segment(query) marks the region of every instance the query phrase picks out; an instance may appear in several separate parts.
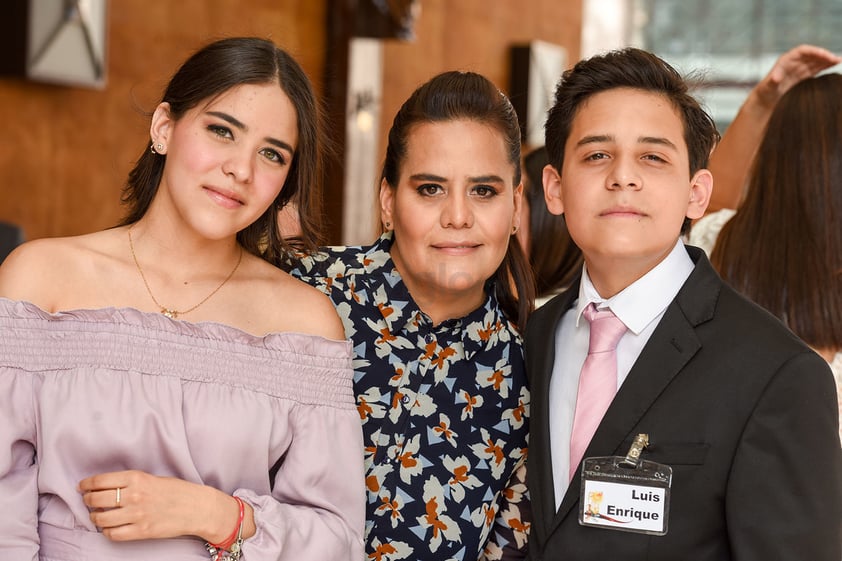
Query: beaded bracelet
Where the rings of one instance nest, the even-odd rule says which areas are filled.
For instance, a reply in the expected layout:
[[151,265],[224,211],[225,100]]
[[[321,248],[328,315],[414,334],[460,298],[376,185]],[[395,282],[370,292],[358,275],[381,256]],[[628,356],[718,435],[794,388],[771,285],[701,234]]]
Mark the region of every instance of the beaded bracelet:
[[245,510],[243,501],[237,496],[232,497],[237,501],[239,508],[239,512],[237,526],[228,538],[218,544],[212,544],[206,541],[205,546],[210,555],[211,561],[238,561],[241,557],[242,552],[241,547],[243,543],[242,535],[244,515]]

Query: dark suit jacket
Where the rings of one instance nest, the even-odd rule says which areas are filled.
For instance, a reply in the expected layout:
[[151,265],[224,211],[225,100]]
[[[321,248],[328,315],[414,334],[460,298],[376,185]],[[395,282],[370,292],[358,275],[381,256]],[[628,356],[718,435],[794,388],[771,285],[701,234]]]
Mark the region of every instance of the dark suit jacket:
[[532,394],[528,481],[534,519],[528,544],[533,561],[624,560],[714,561],[842,560],[842,450],[839,443],[835,384],[827,363],[789,332],[777,319],[724,285],[700,249],[687,247],[696,267],[665,313],[610,406],[584,456],[625,455],[636,433],[648,433],[651,442],[641,458],[670,465],[673,470],[668,534],[652,536],[578,525],[580,476],[574,477],[557,513],[554,500],[548,421],[548,391],[554,358],[554,333],[559,321],[578,296],[578,283],[535,312],[526,328],[525,349]]

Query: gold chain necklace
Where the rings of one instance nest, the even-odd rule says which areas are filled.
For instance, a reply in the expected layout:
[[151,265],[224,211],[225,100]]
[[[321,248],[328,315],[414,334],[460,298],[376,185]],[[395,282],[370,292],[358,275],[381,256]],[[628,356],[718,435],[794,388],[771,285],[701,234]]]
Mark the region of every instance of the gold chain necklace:
[[147,291],[152,300],[160,309],[160,313],[169,318],[175,319],[196,309],[202,305],[221,289],[233,276],[237,270],[242,260],[243,250],[241,246],[237,262],[232,270],[224,280],[208,295],[195,305],[184,311],[179,311],[167,308],[158,302],[151,290],[147,280],[135,253],[130,227],[127,231],[130,246],[130,250],[135,264],[140,274]]

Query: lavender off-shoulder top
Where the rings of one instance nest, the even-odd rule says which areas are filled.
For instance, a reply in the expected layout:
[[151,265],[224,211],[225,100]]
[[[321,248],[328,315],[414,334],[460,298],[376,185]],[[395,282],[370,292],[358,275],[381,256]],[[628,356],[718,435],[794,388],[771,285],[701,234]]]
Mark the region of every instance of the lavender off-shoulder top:
[[[353,397],[350,343],[294,333],[280,333],[257,337],[221,324],[181,322],[131,309],[82,310],[50,314],[31,304],[0,298],[0,560],[84,561],[166,559],[172,561],[209,560],[201,539],[192,537],[112,543],[94,528],[76,485],[81,479],[98,473],[134,469],[209,485],[242,498],[254,507],[257,533],[243,545],[243,561],[285,560],[306,561],[354,560],[363,558],[364,492],[361,428]],[[269,471],[281,460],[273,482]]]

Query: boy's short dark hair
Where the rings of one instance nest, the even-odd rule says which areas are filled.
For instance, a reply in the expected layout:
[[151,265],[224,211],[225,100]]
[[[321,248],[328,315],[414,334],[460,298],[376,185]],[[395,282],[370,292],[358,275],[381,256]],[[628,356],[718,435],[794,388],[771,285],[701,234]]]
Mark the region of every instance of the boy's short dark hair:
[[711,117],[688,91],[688,84],[679,72],[662,59],[651,53],[637,48],[625,48],[580,61],[571,69],[564,72],[555,92],[555,101],[549,112],[545,127],[545,139],[551,165],[560,172],[563,164],[565,145],[570,133],[573,120],[580,106],[592,95],[617,88],[630,88],[660,94],[669,100],[677,108],[683,122],[685,141],[688,149],[690,174],[707,167],[709,156],[720,136]]

